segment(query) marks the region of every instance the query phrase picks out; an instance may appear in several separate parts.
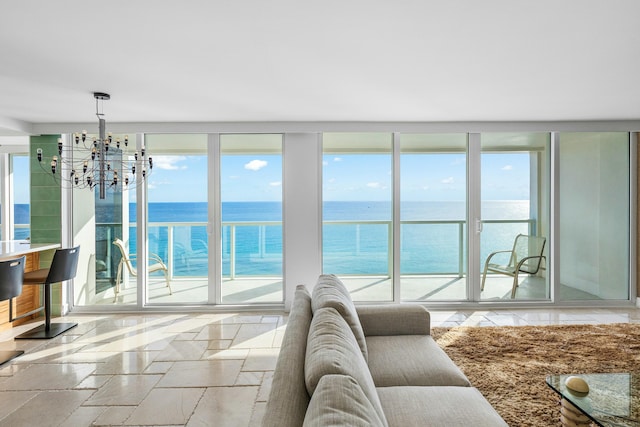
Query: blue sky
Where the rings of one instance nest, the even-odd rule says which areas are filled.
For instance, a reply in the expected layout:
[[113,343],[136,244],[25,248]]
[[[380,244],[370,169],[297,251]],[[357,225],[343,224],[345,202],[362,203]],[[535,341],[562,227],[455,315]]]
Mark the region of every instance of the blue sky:
[[[325,155],[323,165],[323,190],[324,200],[351,201],[391,201],[391,154],[369,155]],[[466,154],[403,154],[400,161],[401,177],[401,198],[406,201],[466,201]],[[529,200],[529,153],[492,154],[482,153],[482,197],[486,200]]]
[[[358,154],[354,155],[325,155],[323,159],[323,199],[329,201],[387,201],[391,199],[391,154]],[[461,154],[403,154],[401,158],[401,193],[404,201],[438,201],[465,200],[466,155]],[[281,201],[282,187],[282,161],[279,155],[226,155],[222,158],[221,179],[223,201]],[[186,202],[207,201],[207,156],[154,156],[154,169],[149,178],[149,199],[153,202],[177,201]],[[484,200],[525,200],[529,198],[529,153],[482,153],[482,196]],[[14,166],[16,203],[28,203],[28,187],[23,185],[28,181],[27,157],[16,157]]]

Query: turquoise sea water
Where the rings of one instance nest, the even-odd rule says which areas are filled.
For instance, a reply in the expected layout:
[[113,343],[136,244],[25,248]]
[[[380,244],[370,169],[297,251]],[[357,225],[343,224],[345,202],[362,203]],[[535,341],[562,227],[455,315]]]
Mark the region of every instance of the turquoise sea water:
[[[392,209],[389,202],[336,202],[323,203],[323,271],[338,274],[388,274]],[[466,266],[465,202],[406,202],[401,205],[401,232],[400,241],[402,274],[446,274],[457,273]],[[278,202],[227,202],[222,204],[223,240],[223,275],[229,275],[232,269],[236,275],[282,275],[282,204]],[[174,276],[206,276],[208,237],[206,231],[207,203],[149,203],[149,233],[150,251],[156,253],[166,261],[169,256],[168,242],[171,234]],[[485,223],[481,241],[482,260],[492,251],[510,248],[516,234],[529,232],[529,223]],[[482,204],[483,220],[529,220],[529,201],[489,201]],[[98,246],[106,247],[113,237],[121,235],[121,228],[112,208],[98,208],[96,214]],[[16,224],[28,222],[28,205],[16,205]],[[130,247],[135,250],[135,226],[130,229]],[[130,222],[135,223],[136,205],[130,204]],[[201,223],[192,225],[183,223]]]

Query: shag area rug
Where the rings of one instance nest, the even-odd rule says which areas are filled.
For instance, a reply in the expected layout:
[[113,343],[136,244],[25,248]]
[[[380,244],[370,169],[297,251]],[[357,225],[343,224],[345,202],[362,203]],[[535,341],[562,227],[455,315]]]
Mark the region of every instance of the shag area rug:
[[640,373],[640,324],[604,324],[600,325],[571,325],[503,327],[476,327],[432,328],[432,335],[436,341],[467,376],[511,427],[530,427],[559,426],[559,396],[546,385],[546,376],[552,374],[568,374],[634,372]]

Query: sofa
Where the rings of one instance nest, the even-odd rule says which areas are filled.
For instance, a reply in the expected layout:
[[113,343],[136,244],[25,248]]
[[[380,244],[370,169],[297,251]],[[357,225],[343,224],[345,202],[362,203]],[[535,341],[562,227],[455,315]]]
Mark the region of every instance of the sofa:
[[395,304],[355,306],[345,285],[335,275],[320,275],[311,296],[304,285],[297,286],[278,358],[262,423],[263,427],[304,426],[456,426],[494,427],[507,425],[494,409],[431,337],[429,312],[421,305]]

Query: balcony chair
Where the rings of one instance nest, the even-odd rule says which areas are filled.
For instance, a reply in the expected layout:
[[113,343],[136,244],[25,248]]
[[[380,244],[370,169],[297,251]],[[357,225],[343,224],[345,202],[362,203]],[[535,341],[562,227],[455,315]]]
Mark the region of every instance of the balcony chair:
[[[546,238],[539,236],[535,236],[518,234],[515,239],[514,244],[512,249],[493,252],[487,257],[484,268],[481,287],[482,292],[484,289],[486,278],[488,272],[503,274],[513,277],[513,283],[512,287],[511,298],[515,298],[516,289],[518,286],[518,278],[520,273],[533,274],[537,274],[545,257],[543,254]],[[491,259],[496,255],[510,253],[509,263],[505,265],[495,263],[491,263]]]
[[[16,259],[0,261],[0,301],[4,301],[9,300],[9,319],[13,321],[13,299],[22,293],[25,256]],[[5,350],[0,352],[0,365],[5,363],[23,354],[23,350]]]
[[53,257],[50,267],[29,272],[24,273],[24,285],[44,285],[44,301],[45,323],[14,338],[18,339],[48,339],[53,338],[78,325],[75,323],[51,323],[51,285],[57,283],[73,279],[76,275],[79,255],[79,246],[65,249],[57,249]]
[[[126,266],[129,273],[132,277],[137,277],[137,269],[133,266],[132,261],[136,259],[136,254],[131,254],[129,255],[124,243],[121,239],[115,239],[113,243],[119,250],[121,254],[121,258],[117,268],[114,302],[116,302],[118,293],[120,292],[120,285],[124,266]],[[169,289],[169,294],[172,294],[168,273],[168,269],[166,265],[158,255],[151,253],[149,255],[149,260],[155,262],[148,265],[147,272],[150,274],[158,271],[162,271],[165,277],[166,284]]]

